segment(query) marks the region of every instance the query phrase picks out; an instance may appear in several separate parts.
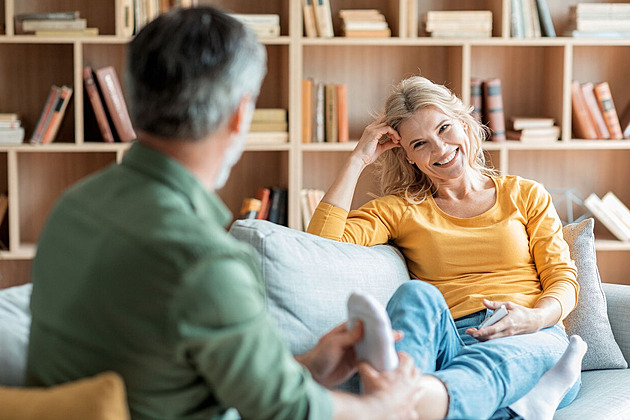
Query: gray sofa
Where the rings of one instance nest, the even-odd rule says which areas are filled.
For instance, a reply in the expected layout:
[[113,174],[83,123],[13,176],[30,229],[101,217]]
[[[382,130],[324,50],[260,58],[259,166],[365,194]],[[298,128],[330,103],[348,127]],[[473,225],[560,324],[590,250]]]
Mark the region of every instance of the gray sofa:
[[[380,245],[369,248],[336,242],[262,221],[242,220],[234,223],[230,231],[233,236],[252,245],[259,252],[267,290],[267,306],[294,354],[301,354],[314,345],[318,337],[346,319],[346,299],[353,290],[369,292],[384,304],[398,286],[409,279],[404,259],[393,246]],[[630,419],[630,369],[585,370],[582,377],[583,384],[577,399],[569,406],[558,410],[554,419],[560,420],[579,419],[595,420]],[[616,361],[607,362],[596,357],[589,359],[591,363],[622,367],[628,367],[623,358],[630,361],[630,286],[603,284],[610,323],[596,324],[605,320],[593,320],[599,330],[612,327],[611,340],[618,353]],[[593,336],[594,332],[586,330],[577,332],[589,343],[589,351],[600,348],[603,337]],[[592,221],[584,226],[584,238],[592,251]],[[357,377],[341,388],[357,393]],[[579,248],[577,241],[567,231],[565,237],[573,249]],[[586,285],[581,288],[589,294],[597,294],[597,289]],[[585,297],[581,303],[588,303],[592,297]],[[594,312],[590,307],[581,312]],[[602,303],[606,305],[602,291]],[[597,287],[601,290],[597,276]]]

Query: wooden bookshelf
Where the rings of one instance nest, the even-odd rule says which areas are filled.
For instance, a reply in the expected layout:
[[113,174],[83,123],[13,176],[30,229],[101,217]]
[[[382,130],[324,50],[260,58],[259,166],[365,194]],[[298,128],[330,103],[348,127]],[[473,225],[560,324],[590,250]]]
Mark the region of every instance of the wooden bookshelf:
[[[289,226],[301,230],[299,191],[303,188],[327,189],[373,114],[379,110],[391,87],[405,77],[419,73],[452,89],[469,104],[471,77],[502,79],[505,119],[515,116],[551,116],[562,129],[562,139],[553,145],[535,146],[512,143],[486,143],[485,151],[495,167],[505,174],[515,174],[541,181],[547,188],[577,188],[585,198],[592,191],[601,196],[610,189],[624,202],[630,205],[630,194],[625,175],[629,175],[630,141],[587,141],[572,138],[570,81],[609,81],[618,111],[630,103],[630,85],[626,81],[630,68],[630,40],[589,40],[568,38],[512,39],[510,35],[510,0],[418,0],[419,37],[406,38],[406,0],[332,0],[333,26],[339,36],[341,23],[337,16],[339,9],[376,8],[384,14],[394,35],[389,39],[304,38],[301,2],[293,0],[199,0],[200,5],[213,5],[235,13],[271,13],[280,15],[281,37],[262,40],[268,54],[268,71],[257,106],[289,109],[289,134],[287,143],[264,144],[251,142],[220,195],[234,214],[238,213],[243,197],[252,196],[259,185],[278,185],[289,189]],[[84,98],[81,70],[86,63],[95,68],[112,65],[122,77],[127,39],[115,25],[119,7],[117,0],[0,0],[0,54],[11,59],[0,62],[0,112],[18,112],[30,136],[52,83],[73,85],[74,95],[55,143],[43,146],[0,146],[0,187],[10,192],[8,222],[0,227],[0,239],[10,247],[0,252],[0,273],[5,285],[27,281],[36,243],[51,207],[62,191],[79,179],[122,159],[128,144],[103,144]],[[301,79],[308,77],[328,83],[345,83],[348,87],[350,144],[301,144]],[[491,10],[493,14],[492,39],[436,39],[428,37],[421,20],[428,10]],[[79,10],[90,27],[99,27],[99,37],[47,38],[14,34],[13,16],[18,13],[61,11]],[[630,245],[615,240],[596,222],[597,252],[603,281],[630,284],[625,275],[625,262],[630,255]],[[569,7],[580,2],[575,0],[548,1],[556,32],[561,35],[569,23]],[[379,193],[370,169],[362,175],[352,206],[357,207],[370,199],[369,193]]]

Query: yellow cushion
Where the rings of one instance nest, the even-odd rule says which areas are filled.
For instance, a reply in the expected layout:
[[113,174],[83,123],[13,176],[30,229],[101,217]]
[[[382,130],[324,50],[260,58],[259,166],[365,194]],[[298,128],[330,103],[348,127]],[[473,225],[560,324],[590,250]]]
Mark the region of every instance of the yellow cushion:
[[112,372],[104,372],[96,376],[48,388],[30,388],[0,387],[0,420],[126,420],[130,419],[126,398],[126,394],[123,381],[119,374]]

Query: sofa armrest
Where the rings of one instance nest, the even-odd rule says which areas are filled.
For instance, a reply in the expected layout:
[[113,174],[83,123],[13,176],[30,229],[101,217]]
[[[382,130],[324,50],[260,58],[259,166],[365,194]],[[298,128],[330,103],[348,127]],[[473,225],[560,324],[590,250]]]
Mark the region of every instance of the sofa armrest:
[[602,283],[603,289],[606,295],[607,303],[607,309],[608,315],[614,336],[626,360],[630,362],[630,323],[628,322],[630,319],[630,285],[625,285]]

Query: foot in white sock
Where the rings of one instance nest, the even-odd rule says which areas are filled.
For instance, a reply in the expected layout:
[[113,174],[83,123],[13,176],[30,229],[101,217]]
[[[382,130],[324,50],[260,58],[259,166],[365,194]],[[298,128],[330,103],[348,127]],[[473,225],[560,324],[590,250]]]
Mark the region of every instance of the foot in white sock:
[[355,345],[356,353],[358,360],[366,360],[378,371],[385,371],[395,369],[398,365],[398,357],[395,350],[393,334],[389,317],[383,306],[373,297],[367,294],[353,293],[349,298],[347,303],[348,315],[348,328],[353,328],[354,324],[357,320],[363,323],[363,339]]
[[536,385],[524,396],[516,402],[509,407],[526,420],[551,420],[556,410],[562,399],[579,378],[582,360],[587,349],[587,345],[578,335],[572,335],[570,339],[568,348],[556,364],[544,374]]

